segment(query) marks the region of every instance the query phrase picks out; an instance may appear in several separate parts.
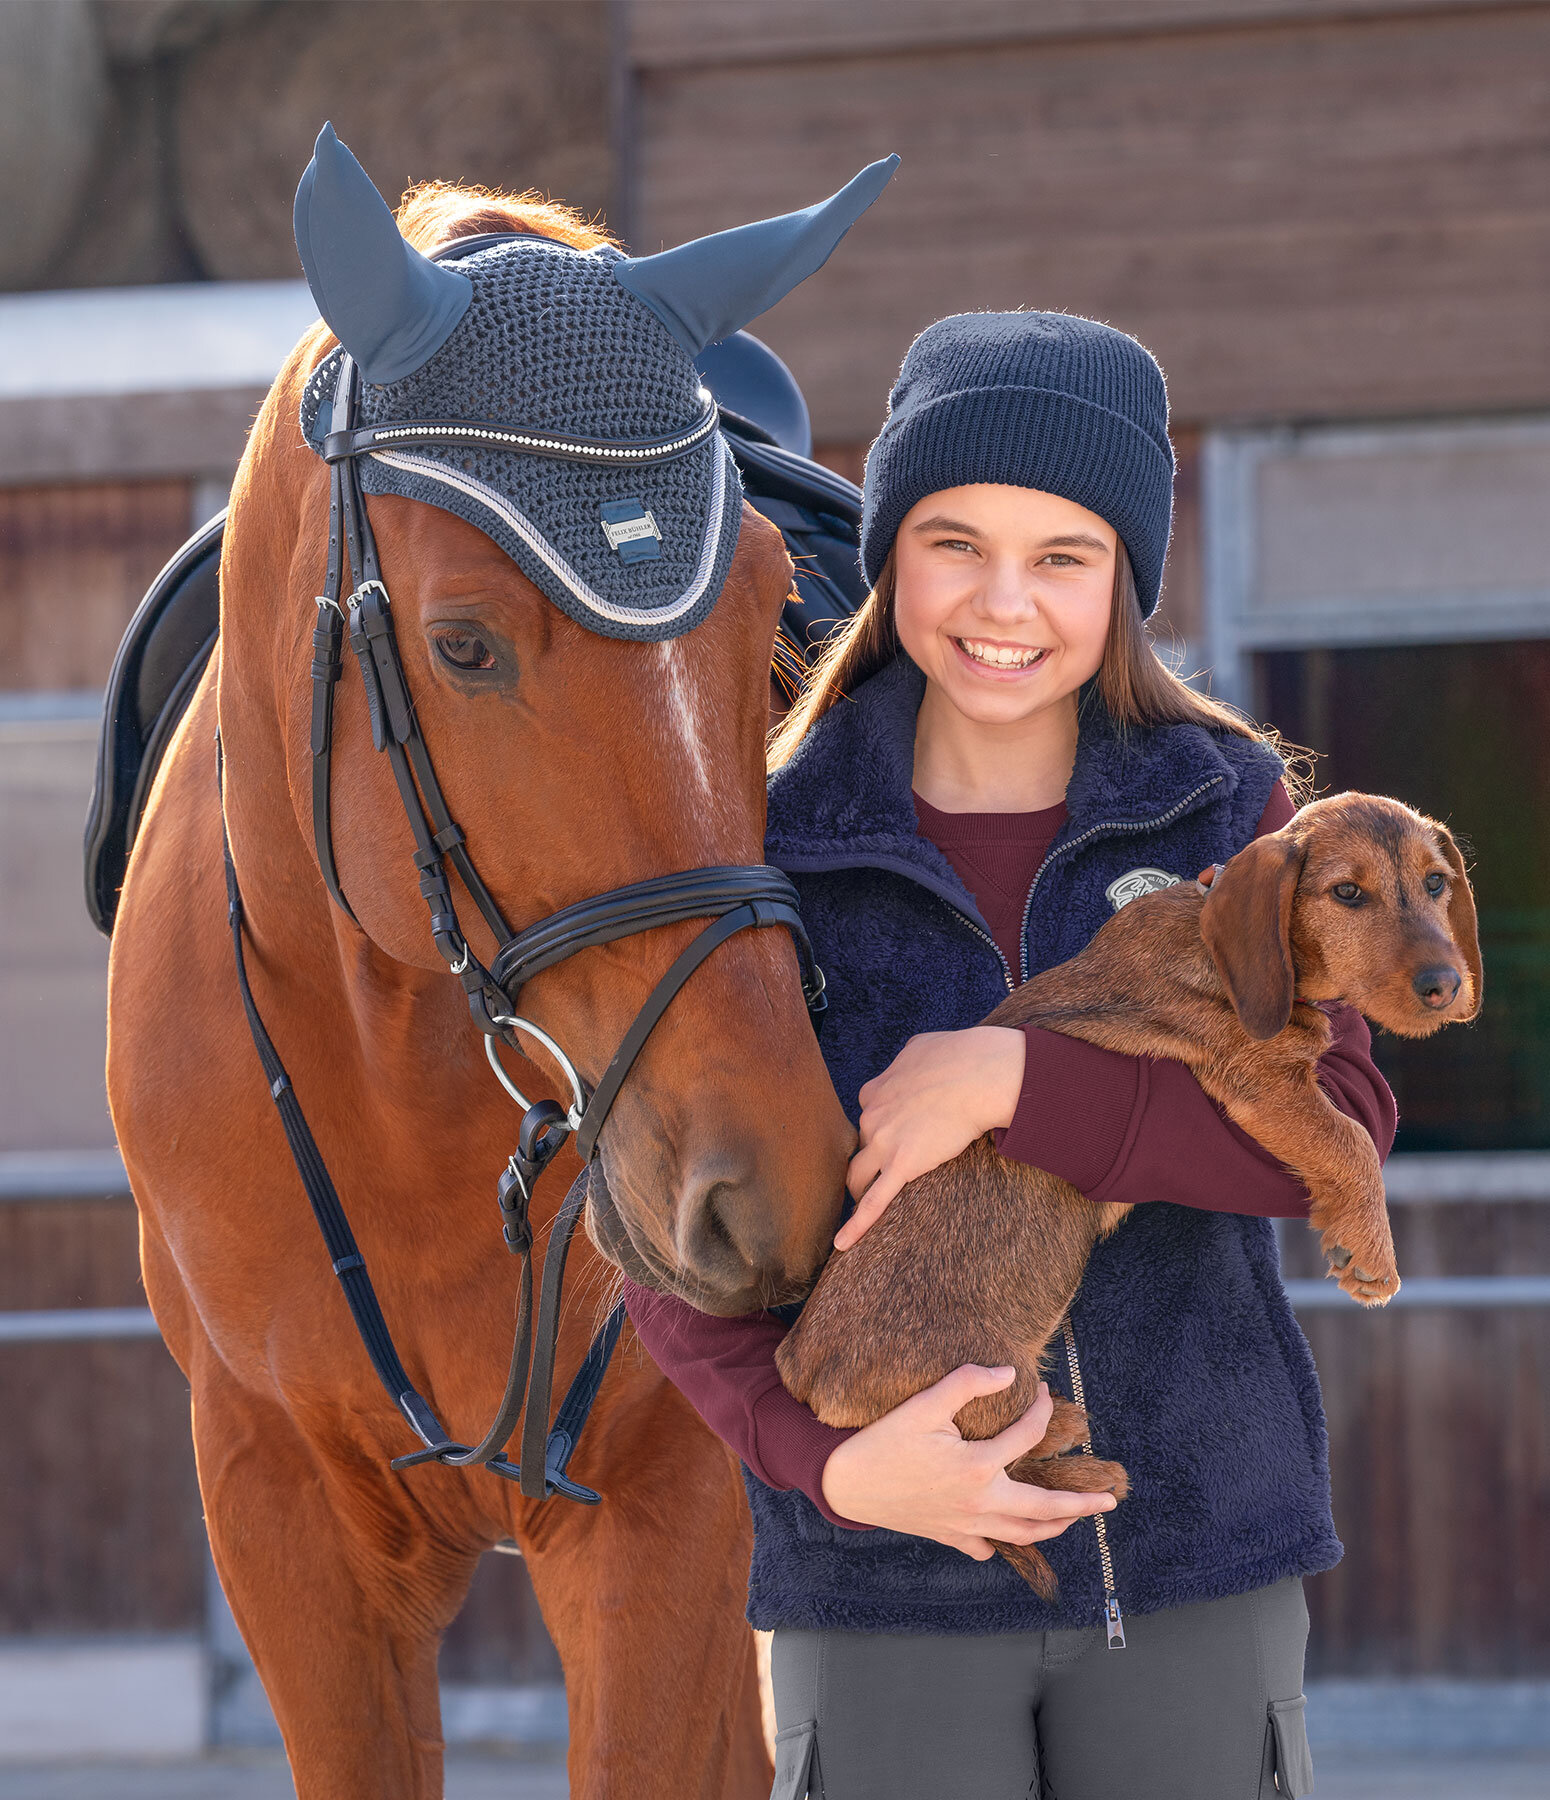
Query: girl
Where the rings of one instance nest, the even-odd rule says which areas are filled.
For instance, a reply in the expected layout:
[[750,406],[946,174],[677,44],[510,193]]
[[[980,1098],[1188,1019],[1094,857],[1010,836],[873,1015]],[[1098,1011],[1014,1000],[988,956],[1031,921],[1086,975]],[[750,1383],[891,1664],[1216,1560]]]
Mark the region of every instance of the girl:
[[[793,875],[831,998],[821,1048],[859,1135],[838,1251],[851,1246],[904,1184],[991,1130],[1001,1151],[1061,1175],[1091,1199],[1147,1203],[1094,1252],[1051,1379],[1088,1408],[1095,1451],[1128,1466],[1129,1499],[1051,1493],[1009,1481],[1004,1466],[1043,1435],[1049,1395],[991,1443],[962,1441],[952,1418],[968,1399],[1007,1384],[1011,1370],[963,1368],[858,1433],[827,1428],[782,1389],[772,1361],[789,1315],[714,1320],[671,1298],[628,1286],[629,1312],[648,1351],[745,1462],[755,1533],[749,1619],[773,1632],[778,1800],[1058,1796],[1060,1800],[1230,1800],[1306,1793],[1311,1782],[1300,1692],[1307,1619],[1300,1578],[1336,1562],[1322,1413],[1310,1355],[1281,1289],[1270,1217],[1305,1214],[1307,1193],[1216,1109],[1182,1065],[1114,1054],[1048,1032],[977,1025],[1012,985],[1073,955],[1126,899],[1224,860],[1292,815],[1273,743],[1169,674],[1143,632],[1160,593],[1174,470],[1162,372],[1138,342],[1102,324],[1058,314],[971,314],[937,322],[910,347],[866,469],[863,559],[873,589],[773,741],[767,857]],[[1361,1019],[1335,1007],[1322,1084],[1387,1154],[1396,1119]],[[1045,1543],[1061,1588],[1045,1605],[992,1550],[989,1539]]]

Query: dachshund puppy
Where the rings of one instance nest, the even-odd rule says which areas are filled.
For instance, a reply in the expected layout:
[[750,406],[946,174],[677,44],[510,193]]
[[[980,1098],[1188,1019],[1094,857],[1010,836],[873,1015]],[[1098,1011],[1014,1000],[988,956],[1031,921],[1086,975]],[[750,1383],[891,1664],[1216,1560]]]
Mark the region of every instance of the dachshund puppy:
[[[1394,800],[1344,793],[1304,807],[1287,826],[1191,881],[1130,901],[1073,960],[1029,980],[988,1016],[987,1025],[1038,1025],[1112,1050],[1182,1061],[1225,1112],[1305,1184],[1331,1274],[1362,1305],[1383,1305],[1399,1288],[1378,1153],[1364,1130],[1337,1110],[1318,1086],[1315,1068],[1331,1037],[1318,1001],[1343,1001],[1394,1033],[1417,1038],[1478,1013],[1483,985],[1475,909],[1462,858],[1447,829]],[[830,1425],[863,1426],[964,1363],[1016,1366],[1019,1378],[1004,1392],[974,1400],[956,1416],[965,1437],[992,1437],[1033,1403],[1045,1351],[1071,1304],[1092,1246],[1118,1226],[1130,1207],[1092,1203],[1056,1176],[999,1157],[987,1135],[950,1162],[906,1185],[854,1248],[832,1257],[776,1360],[787,1389]],[[1059,1399],[1044,1441],[1008,1469],[1013,1478],[1049,1488],[1126,1494],[1126,1473],[1117,1463],[1060,1453],[1088,1441],[1082,1409]],[[1053,1595],[1054,1573],[1035,1547],[997,1546],[1039,1593]]]

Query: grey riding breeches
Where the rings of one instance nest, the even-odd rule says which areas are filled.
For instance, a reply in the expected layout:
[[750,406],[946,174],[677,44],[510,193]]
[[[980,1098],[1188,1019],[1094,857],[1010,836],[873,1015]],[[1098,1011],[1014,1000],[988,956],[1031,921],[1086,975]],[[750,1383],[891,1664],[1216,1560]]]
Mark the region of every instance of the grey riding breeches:
[[1303,1717],[1302,1670],[1309,1619],[1299,1578],[1250,1593],[1125,1619],[1126,1648],[1110,1651],[1102,1629],[959,1636],[780,1630],[774,1634],[772,1668],[778,1735],[774,1800],[1138,1800],[1274,1800],[1309,1793],[1313,1778]]

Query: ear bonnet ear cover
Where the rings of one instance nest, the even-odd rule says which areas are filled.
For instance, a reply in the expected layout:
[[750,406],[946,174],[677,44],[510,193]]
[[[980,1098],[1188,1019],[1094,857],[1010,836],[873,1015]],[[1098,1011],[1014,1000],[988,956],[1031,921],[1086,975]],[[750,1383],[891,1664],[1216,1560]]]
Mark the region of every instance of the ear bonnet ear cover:
[[[355,423],[367,427],[459,422],[491,427],[489,440],[373,449],[356,460],[366,494],[392,493],[441,507],[483,530],[563,612],[601,635],[655,642],[689,630],[709,613],[730,569],[740,525],[741,495],[735,465],[719,431],[710,430],[669,460],[631,460],[630,447],[693,435],[713,404],[694,367],[689,342],[702,326],[724,336],[770,305],[820,264],[891,174],[894,161],[874,166],[823,206],[645,258],[627,259],[609,245],[585,252],[529,236],[431,260],[405,245],[383,200],[345,147],[326,126],[297,194],[295,235],[319,312],[342,342],[312,373],[301,406],[303,431],[318,450],[332,425],[332,402],[345,351],[356,359],[362,377]],[[603,464],[561,460],[501,447],[500,430],[581,438],[611,447]]]

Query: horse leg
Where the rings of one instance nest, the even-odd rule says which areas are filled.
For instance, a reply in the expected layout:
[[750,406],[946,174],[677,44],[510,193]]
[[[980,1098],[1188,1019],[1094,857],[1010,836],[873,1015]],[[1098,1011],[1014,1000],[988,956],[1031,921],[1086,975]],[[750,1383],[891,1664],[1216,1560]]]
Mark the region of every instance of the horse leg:
[[284,1737],[298,1800],[442,1800],[442,1746],[436,1658],[441,1634],[461,1604],[478,1554],[440,1541],[405,1499],[395,1479],[356,1450],[334,1461],[309,1444],[284,1408],[201,1368],[194,1381],[194,1432],[200,1484],[215,1565]]
[[751,1534],[746,1504],[731,1457],[627,1336],[619,1349],[618,1385],[606,1414],[594,1414],[573,1475],[604,1493],[600,1506],[586,1509],[557,1499],[527,1510],[516,1524],[535,1590],[565,1671],[570,1727],[569,1775],[571,1800],[767,1800],[772,1778],[761,1722],[755,1641],[744,1617]]

